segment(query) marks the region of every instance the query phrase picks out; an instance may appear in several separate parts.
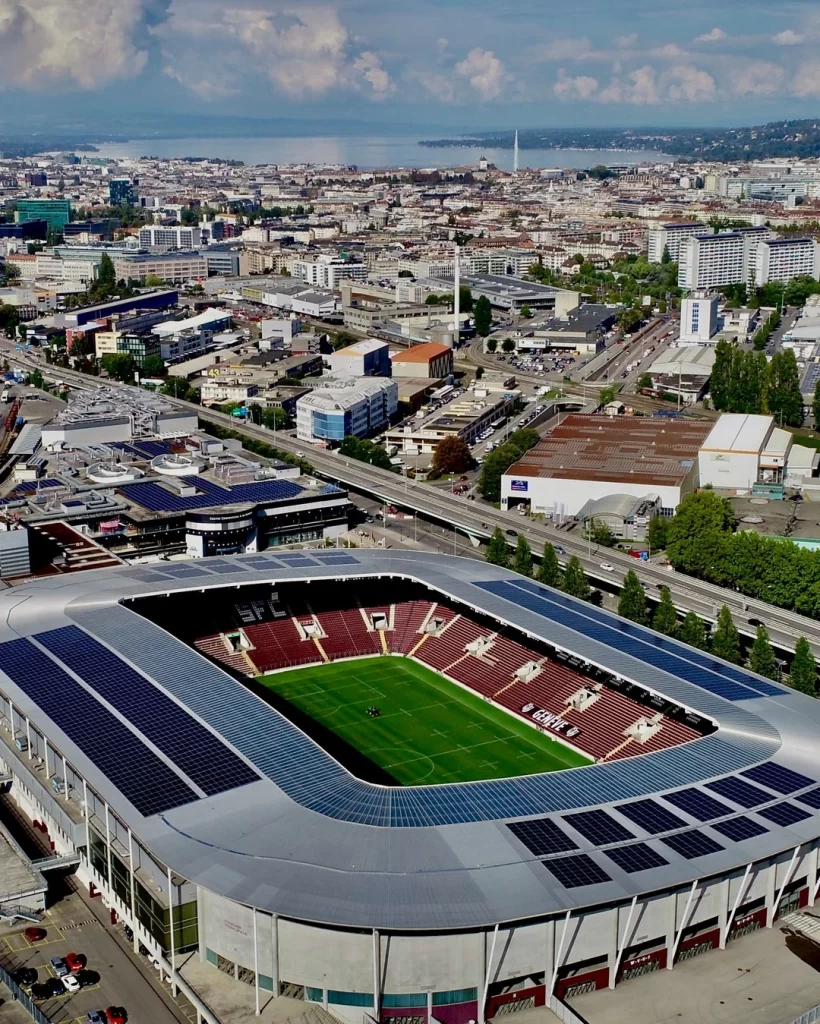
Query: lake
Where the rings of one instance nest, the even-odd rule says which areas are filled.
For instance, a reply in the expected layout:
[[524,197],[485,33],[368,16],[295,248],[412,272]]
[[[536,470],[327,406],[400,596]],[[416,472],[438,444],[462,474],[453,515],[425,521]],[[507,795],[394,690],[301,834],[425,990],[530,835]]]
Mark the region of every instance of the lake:
[[[154,156],[162,158],[197,157],[226,158],[240,160],[247,164],[328,164],[355,165],[362,169],[399,168],[427,168],[475,165],[481,155],[504,170],[512,170],[513,151],[504,149],[452,148],[429,148],[418,145],[418,138],[381,136],[189,138],[160,138],[98,144],[99,156],[118,159]],[[521,168],[583,168],[601,164],[647,164],[671,162],[672,158],[659,152],[608,150],[561,150],[546,148],[520,150],[519,163]]]

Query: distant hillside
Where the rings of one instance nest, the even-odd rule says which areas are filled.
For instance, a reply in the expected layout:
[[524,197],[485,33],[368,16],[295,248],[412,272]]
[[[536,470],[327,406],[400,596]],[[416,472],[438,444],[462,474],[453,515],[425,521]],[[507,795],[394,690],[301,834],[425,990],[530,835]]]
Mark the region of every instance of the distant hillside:
[[[807,120],[776,122],[760,126],[736,128],[702,128],[680,129],[647,128],[633,129],[519,129],[519,146],[521,150],[549,148],[639,151],[660,151],[680,159],[737,162],[778,157],[804,158],[820,156],[820,120]],[[504,131],[454,138],[421,141],[421,145],[436,148],[462,147],[512,149],[514,132]]]

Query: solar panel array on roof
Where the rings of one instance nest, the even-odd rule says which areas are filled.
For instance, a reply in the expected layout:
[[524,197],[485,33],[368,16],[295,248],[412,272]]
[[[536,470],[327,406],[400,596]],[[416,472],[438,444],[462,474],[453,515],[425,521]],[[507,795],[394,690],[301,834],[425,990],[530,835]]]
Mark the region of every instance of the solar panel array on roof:
[[565,888],[570,889],[610,881],[610,876],[586,854],[578,855],[543,861],[543,865],[548,869]]
[[576,843],[572,840],[554,823],[547,818],[528,821],[514,822],[507,825],[508,829],[533,853],[539,856],[570,851],[578,848]]
[[192,566],[176,564],[172,564],[163,566],[162,571],[164,575],[174,578],[183,578],[201,575],[201,569]]
[[730,701],[753,699],[761,695],[771,696],[783,693],[781,688],[723,664],[691,648],[679,645],[632,623],[626,623],[600,610],[587,605],[582,606],[568,598],[527,581],[492,581],[475,584],[480,588],[610,646],[649,665],[668,672]]
[[799,802],[816,810],[820,810],[820,786],[815,788],[795,798]]
[[731,814],[732,808],[697,789],[692,788],[663,794],[663,799],[671,803],[700,821],[708,821]]
[[128,499],[148,510],[156,512],[171,511],[181,512],[240,503],[260,503],[286,500],[301,494],[302,488],[291,481],[266,481],[236,485],[230,488],[223,487],[199,476],[184,479],[200,493],[183,497],[153,481],[124,485],[119,488]]
[[359,560],[349,555],[323,554],[316,554],[315,557],[320,562],[331,565],[340,564],[359,564]]
[[753,838],[768,831],[762,824],[756,822],[744,816],[726,820],[727,821],[717,822],[711,826],[725,836],[733,841],[738,842]]
[[667,860],[650,847],[643,843],[637,843],[629,846],[617,847],[604,851],[605,855],[613,861],[626,872],[631,874],[668,864]]
[[594,810],[565,815],[564,820],[595,845],[601,846],[613,843],[627,841],[636,837],[632,833],[603,810]]
[[697,831],[691,831],[672,835],[659,840],[687,859],[691,859],[720,851],[725,848],[704,834]]
[[745,782],[737,777],[729,777],[707,783],[707,788],[745,808],[756,807],[771,800],[772,796],[758,787]]
[[141,814],[146,817],[195,801],[199,795],[111,712],[28,640],[19,639],[0,644],[0,668],[71,740]]
[[756,812],[760,815],[780,826],[787,827],[812,816],[809,813],[788,802],[784,802],[770,807],[762,809]]
[[766,762],[758,765],[741,773],[745,777],[767,787],[775,792],[787,795],[812,785],[816,782],[806,776],[773,762]]
[[30,481],[19,484],[14,488],[13,495],[27,495],[35,493],[39,490],[67,486],[64,482],[58,479],[49,478],[45,478],[37,481]]
[[616,810],[633,821],[647,832],[653,835],[677,830],[688,826],[686,822],[651,799],[646,799],[631,803],[619,805]]
[[215,795],[259,780],[259,776],[221,741],[183,708],[107,648],[75,626],[68,626],[36,635],[35,639],[98,693],[107,702],[118,711],[208,795]]

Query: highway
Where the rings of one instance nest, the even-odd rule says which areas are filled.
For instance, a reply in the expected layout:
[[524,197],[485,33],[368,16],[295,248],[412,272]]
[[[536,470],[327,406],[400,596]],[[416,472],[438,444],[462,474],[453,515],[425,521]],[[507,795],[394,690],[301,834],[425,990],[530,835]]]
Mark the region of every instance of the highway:
[[[693,610],[706,618],[714,618],[722,604],[727,604],[740,631],[750,637],[756,632],[750,617],[764,621],[775,645],[791,651],[798,637],[803,634],[820,655],[820,622],[684,575],[667,571],[664,567],[635,559],[620,551],[596,547],[579,535],[513,512],[503,512],[487,504],[458,496],[307,444],[284,434],[242,422],[223,413],[174,399],[168,400],[197,412],[201,420],[234,430],[238,434],[266,442],[309,461],[318,476],[406,511],[434,520],[479,540],[487,540],[499,525],[513,547],[519,532],[526,537],[536,555],[540,553],[546,540],[563,549],[562,560],[576,554],[593,584],[616,588],[628,570],[633,569],[644,584],[648,596],[656,596],[661,586],[668,586],[677,607],[683,611]],[[7,355],[11,361],[85,387],[94,386],[98,379],[61,368],[51,371],[38,360],[13,351]],[[601,568],[601,563],[611,564],[612,571]],[[116,382],[105,380],[106,385],[116,386]]]

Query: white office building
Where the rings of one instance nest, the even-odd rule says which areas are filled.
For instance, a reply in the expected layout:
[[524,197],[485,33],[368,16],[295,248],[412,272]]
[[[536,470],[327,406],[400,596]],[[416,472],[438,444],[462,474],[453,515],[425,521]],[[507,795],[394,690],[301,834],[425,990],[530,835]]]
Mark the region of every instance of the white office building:
[[346,436],[365,437],[389,426],[398,409],[398,386],[394,381],[384,378],[366,378],[368,379],[336,382],[332,387],[320,387],[301,397],[296,404],[297,435],[300,440],[328,445],[339,445]]
[[738,414],[724,414],[717,421],[699,451],[698,460],[699,483],[701,487],[711,486],[716,489],[738,492],[748,491],[757,483],[782,484],[794,438],[790,433],[777,427],[773,416]]
[[341,280],[348,278],[363,280],[367,277],[368,269],[364,264],[348,262],[338,257],[325,254],[293,260],[292,275],[294,279],[301,280],[315,287],[337,290]]
[[713,293],[697,292],[681,301],[680,341],[686,344],[708,344],[718,330],[718,315],[719,295]]
[[678,281],[679,287],[689,290],[708,290],[729,284],[744,282],[745,247],[743,235],[737,232],[726,232],[719,234],[701,234],[688,238],[680,250]]
[[681,247],[688,239],[700,234],[708,233],[708,225],[700,222],[676,223],[672,222],[660,225],[648,231],[648,262],[660,264],[663,259],[664,250],[668,249],[670,260],[678,261]]
[[139,243],[141,248],[159,252],[169,251],[173,249],[186,250],[192,250],[198,248],[201,244],[201,231],[199,227],[183,226],[145,226],[139,230]]
[[748,279],[750,286],[759,287],[771,282],[787,282],[798,276],[808,276],[818,279],[818,243],[812,238],[773,238],[761,240],[754,249],[749,262],[749,274]]

